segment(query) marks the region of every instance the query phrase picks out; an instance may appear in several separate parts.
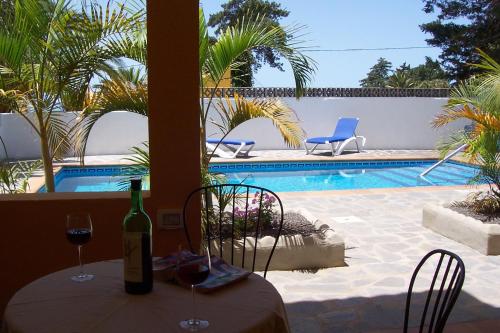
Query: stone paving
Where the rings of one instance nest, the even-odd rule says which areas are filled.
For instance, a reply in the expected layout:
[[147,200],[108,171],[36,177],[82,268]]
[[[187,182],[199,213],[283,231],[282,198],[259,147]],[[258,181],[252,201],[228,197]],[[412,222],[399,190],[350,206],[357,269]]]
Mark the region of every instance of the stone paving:
[[220,158],[215,155],[211,162],[231,162],[238,161],[251,162],[274,161],[285,160],[289,161],[294,160],[304,160],[327,161],[348,160],[377,159],[435,159],[439,157],[439,153],[435,150],[363,150],[360,152],[349,150],[345,150],[342,155],[336,156],[332,156],[330,150],[317,150],[311,155],[306,155],[305,150],[301,149],[294,150],[273,150],[251,151],[248,157],[240,157],[236,159],[228,159]]
[[[466,282],[450,319],[448,323],[475,321],[500,318],[500,291],[497,284],[500,274],[500,256],[485,256],[461,244],[439,235],[421,226],[422,208],[425,203],[443,203],[461,199],[470,191],[465,188],[454,190],[422,189],[404,192],[382,191],[378,193],[358,191],[360,194],[343,195],[340,190],[337,194],[326,194],[319,192],[310,192],[300,196],[295,194],[279,194],[286,207],[304,207],[342,235],[346,244],[346,266],[319,270],[315,272],[296,272],[272,271],[268,273],[268,280],[274,284],[282,296],[287,309],[292,332],[363,332],[379,330],[401,328],[403,319],[406,293],[413,270],[421,258],[432,249],[443,248],[456,253],[463,259],[466,267]],[[493,332],[490,324],[484,332]],[[493,320],[494,325],[500,324]]]

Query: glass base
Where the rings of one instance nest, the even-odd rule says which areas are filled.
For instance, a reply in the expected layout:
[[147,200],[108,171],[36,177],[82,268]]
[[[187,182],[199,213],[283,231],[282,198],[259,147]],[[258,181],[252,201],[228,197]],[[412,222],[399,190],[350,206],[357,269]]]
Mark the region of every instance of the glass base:
[[71,281],[72,280],[76,282],[82,282],[89,281],[95,278],[93,274],[84,274],[86,273],[77,275],[71,277]]
[[207,328],[209,326],[209,322],[207,320],[193,319],[188,319],[180,322],[179,323],[180,327],[187,330],[192,331],[192,332]]

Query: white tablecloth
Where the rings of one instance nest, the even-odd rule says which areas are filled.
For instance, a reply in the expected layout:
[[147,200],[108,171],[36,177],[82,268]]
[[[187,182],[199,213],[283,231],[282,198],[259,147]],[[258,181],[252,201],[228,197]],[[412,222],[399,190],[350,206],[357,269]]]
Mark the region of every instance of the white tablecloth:
[[[76,267],[50,274],[33,282],[17,292],[7,306],[4,316],[2,333],[35,332],[39,333],[80,332],[186,332],[178,327],[178,321],[191,317],[191,294],[189,290],[162,282],[155,281],[153,292],[146,295],[130,295],[125,293],[123,284],[121,260],[114,260],[85,265],[85,271],[96,275],[94,280],[82,283],[72,282],[69,277],[78,272]],[[210,321],[210,327],[202,332],[289,332],[285,309],[280,295],[270,283],[256,274],[251,274],[248,279],[209,294],[196,294],[196,300],[198,317]]]

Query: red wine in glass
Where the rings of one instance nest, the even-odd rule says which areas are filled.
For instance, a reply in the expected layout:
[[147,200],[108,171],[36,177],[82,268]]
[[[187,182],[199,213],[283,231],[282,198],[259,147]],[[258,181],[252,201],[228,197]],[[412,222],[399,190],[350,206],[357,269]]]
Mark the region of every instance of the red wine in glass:
[[71,277],[72,280],[76,282],[83,282],[91,280],[94,278],[94,275],[85,273],[83,268],[83,264],[81,256],[81,250],[82,246],[90,241],[92,237],[92,222],[89,214],[84,212],[71,213],[66,216],[66,237],[70,243],[77,246],[80,272],[76,275]]
[[177,268],[177,275],[180,280],[191,285],[193,314],[191,319],[187,319],[179,322],[180,327],[191,332],[200,330],[208,327],[210,323],[206,320],[199,319],[196,317],[195,290],[195,286],[198,285],[207,279],[209,275],[211,267],[211,261],[208,253],[203,257],[191,262],[178,263]]
[[83,245],[90,241],[91,237],[91,230],[87,228],[75,228],[71,229],[66,230],[66,236],[70,243],[74,244],[75,245]]
[[191,285],[197,285],[201,283],[206,280],[209,275],[210,271],[208,265],[204,264],[196,263],[190,263],[186,264],[181,264],[177,272],[180,279],[184,282]]

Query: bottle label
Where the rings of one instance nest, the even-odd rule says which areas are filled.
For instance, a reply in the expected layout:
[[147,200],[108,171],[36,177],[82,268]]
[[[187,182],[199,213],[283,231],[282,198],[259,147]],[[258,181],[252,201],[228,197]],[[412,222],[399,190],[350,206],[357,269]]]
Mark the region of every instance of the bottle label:
[[143,282],[142,244],[143,232],[123,232],[123,247],[124,269],[124,280],[131,282]]

